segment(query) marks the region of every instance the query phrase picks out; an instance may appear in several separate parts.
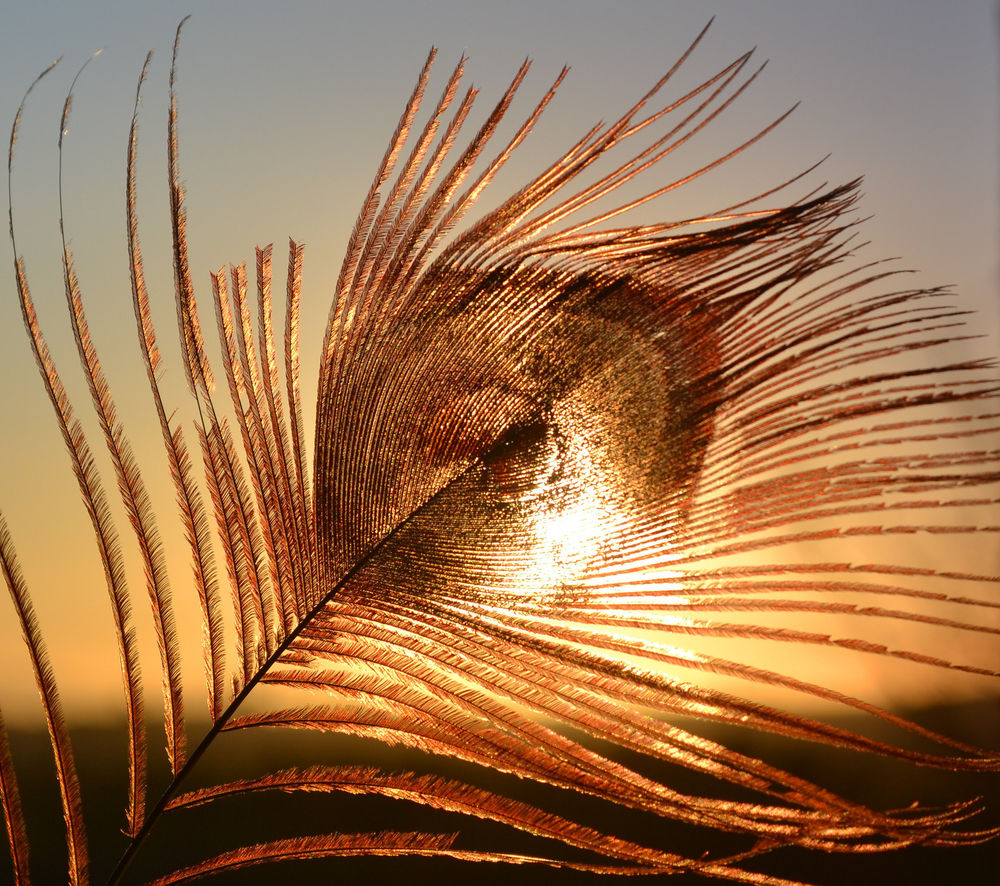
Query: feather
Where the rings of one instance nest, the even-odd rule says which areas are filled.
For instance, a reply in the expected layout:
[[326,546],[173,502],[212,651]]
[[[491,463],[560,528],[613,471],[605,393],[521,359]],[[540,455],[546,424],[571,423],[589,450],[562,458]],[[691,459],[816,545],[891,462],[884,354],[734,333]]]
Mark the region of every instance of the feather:
[[[85,886],[88,882],[88,853],[80,787],[66,720],[46,647],[22,573],[14,552],[13,545],[5,520],[0,514],[0,567],[12,598],[20,627],[28,649],[48,728],[53,753],[65,827],[68,859],[67,880],[73,886]],[[4,788],[3,804],[18,884],[28,882],[27,855],[24,827],[5,734],[1,750]]]
[[177,494],[177,501],[192,554],[193,579],[201,607],[205,641],[203,645],[210,717],[215,720],[221,709],[225,673],[221,607],[215,575],[214,556],[200,492],[193,482],[187,448],[180,428],[173,429],[165,408],[157,379],[157,371],[161,360],[151,316],[138,237],[138,219],[136,205],[135,168],[138,125],[138,113],[141,91],[152,55],[151,51],[147,56],[137,87],[130,132],[127,165],[126,204],[130,267],[130,279],[141,350],[164,443],[171,475]]
[[[262,365],[261,380],[262,401],[258,406],[262,422],[266,420],[269,426],[269,433],[260,432],[268,447],[268,473],[280,514],[280,526],[279,539],[286,576],[283,587],[293,587],[298,612],[305,612],[306,581],[303,563],[303,538],[292,495],[291,444],[283,405],[277,398],[281,380],[278,371],[272,310],[271,281],[271,247],[257,250],[258,310],[259,345]],[[289,284],[293,283],[294,266],[289,271]],[[247,321],[244,326],[249,330],[250,325]]]
[[405,833],[379,832],[381,833],[321,835],[295,838],[250,846],[222,854],[201,864],[186,868],[154,881],[154,886],[164,886],[201,879],[206,873],[237,870],[259,864],[288,860],[376,853],[391,856],[397,855],[439,853],[446,850],[450,841],[440,836]]
[[[315,528],[313,524],[308,465],[306,460],[299,372],[299,310],[301,294],[304,246],[289,239],[289,254],[286,291],[285,358],[286,390],[288,409],[287,433],[289,440],[284,462],[291,499],[291,509],[295,522],[295,538],[298,548],[297,558],[303,585],[303,603],[307,605],[310,592],[317,584],[315,549]],[[276,433],[284,437],[286,433],[280,422],[281,413],[277,412],[280,421]],[[292,621],[285,626],[289,631],[293,626]],[[264,329],[269,326],[261,319]]]
[[29,864],[29,846],[17,780],[9,745],[9,738],[1,715],[0,718],[0,806],[3,810],[4,821],[8,837],[8,844],[15,881],[26,886],[30,883]]
[[[269,862],[363,854],[536,865],[594,874],[691,874],[743,883],[789,883],[757,870],[779,848],[860,854],[913,846],[967,846],[999,836],[973,800],[884,811],[724,742],[734,727],[954,771],[997,773],[1000,756],[810,677],[773,649],[819,649],[836,661],[862,656],[996,683],[1000,670],[894,639],[893,627],[914,626],[995,640],[996,577],[862,558],[851,546],[927,534],[948,537],[1000,531],[951,516],[998,505],[998,451],[986,442],[998,427],[996,367],[991,361],[942,359],[944,346],[967,340],[966,313],[946,290],[904,288],[897,273],[856,259],[858,181],[789,196],[807,173],[690,219],[630,225],[628,213],[726,163],[781,124],[789,110],[732,148],[635,196],[624,187],[657,169],[735,102],[761,73],[747,52],[671,102],[661,96],[708,30],[620,117],[588,131],[532,179],[463,228],[462,222],[530,132],[566,76],[563,70],[491,160],[486,157],[531,69],[526,60],[477,130],[461,142],[478,93],[461,87],[467,61],[461,57],[421,126],[418,121],[437,51],[429,54],[362,205],[334,289],[319,360],[312,469],[306,452],[299,356],[303,246],[289,240],[282,367],[278,358],[270,246],[256,250],[256,302],[243,263],[210,276],[229,407],[217,401],[191,273],[178,144],[176,77],[182,20],[171,60],[167,159],[178,334],[204,470],[197,483],[179,423],[162,402],[157,344],[139,249],[135,172],[139,90],[128,140],[127,214],[132,293],[142,354],[192,561],[201,616],[210,725],[185,758],[169,599],[152,515],[89,334],[72,259],[63,241],[67,299],[80,356],[145,562],[166,677],[164,717],[173,774],[145,813],[141,762],[133,762],[133,810],[128,841],[108,883],[119,884],[165,818],[267,792],[374,794],[524,832],[538,853],[464,848],[453,835],[394,831],[286,836],[228,850],[163,874],[155,884],[180,883]],[[192,788],[206,754],[237,736],[295,729],[379,742],[419,756],[430,771],[385,772],[370,765],[291,767]],[[134,733],[141,682],[131,655],[130,611],[116,539],[88,448],[38,326],[20,258],[14,265],[28,332],[102,549],[119,630]],[[712,834],[709,851],[647,844],[546,805],[555,794]],[[19,879],[26,854],[5,738],[0,744],[0,785]],[[874,731],[757,696],[761,688],[863,717]],[[4,569],[18,606],[31,613],[8,538],[3,529]],[[496,772],[501,790],[433,771],[447,757],[462,771]],[[66,819],[85,869],[79,799],[65,795]],[[35,627],[26,631],[37,674],[49,674]],[[233,605],[227,613],[213,564],[221,555]],[[516,796],[521,783],[537,784],[542,803]],[[678,767],[696,776],[692,789],[670,783]],[[48,682],[41,689],[47,714],[59,710]]]
[[147,590],[153,614],[161,663],[167,756],[174,774],[182,767],[185,750],[184,720],[179,668],[179,650],[169,584],[166,572],[163,549],[145,485],[134,458],[130,444],[117,417],[117,411],[92,340],[84,309],[82,296],[72,257],[66,243],[61,200],[63,139],[68,129],[68,119],[72,93],[72,86],[64,107],[59,140],[60,224],[63,252],[64,282],[68,309],[78,352],[108,451],[111,456],[120,494],[139,547]]
[[[247,537],[253,563],[266,563],[268,584],[285,604],[288,584],[280,580],[276,556],[276,541],[284,536],[276,522],[273,483],[267,488],[267,480],[272,479],[263,465],[265,448],[259,414],[250,404],[255,402],[258,385],[248,382],[249,370],[240,323],[234,322],[222,271],[212,277],[220,336],[223,346],[225,372],[245,451],[248,455],[250,481],[256,505],[256,513],[261,515],[260,535],[249,530]],[[269,641],[275,634],[270,593],[265,596],[261,580],[264,576],[255,570],[254,591],[247,596],[253,611],[252,622],[263,624],[265,636]],[[233,297],[238,306],[244,304],[246,287],[245,268],[232,268]],[[250,530],[255,527],[249,517],[244,521]],[[235,466],[236,459],[231,454],[226,461]],[[250,513],[244,499],[243,512]]]
[[176,798],[168,808],[187,808],[215,801],[225,797],[270,790],[324,792],[340,791],[359,794],[378,794],[507,824],[532,833],[557,839],[567,844],[641,863],[665,863],[662,854],[581,826],[562,818],[460,782],[409,773],[385,773],[366,767],[342,768],[312,767],[304,771],[288,770],[273,773],[256,780],[246,780],[195,791]]
[[[188,257],[183,186],[180,182],[177,128],[177,107],[175,87],[176,65],[172,65],[170,85],[171,96],[168,119],[168,171],[170,191],[171,226],[173,234],[174,272],[178,325],[183,346],[184,366],[189,387],[196,396],[203,389],[209,392],[214,388],[214,382],[209,362],[204,350],[204,342],[198,316]],[[177,30],[173,50],[175,60],[178,51],[182,26],[185,18]]]
[[137,649],[132,628],[131,604],[125,584],[122,555],[102,485],[93,464],[92,456],[81,427],[73,414],[66,392],[47,346],[42,338],[22,262],[16,259],[15,273],[24,321],[36,361],[71,459],[82,497],[93,526],[111,603],[122,670],[122,681],[129,726],[129,785],[126,815],[129,833],[135,833],[143,816],[145,797],[146,744],[143,728],[143,710]]
[[[132,626],[131,605],[124,579],[122,555],[101,482],[93,465],[91,453],[81,427],[75,418],[60,376],[40,330],[22,261],[15,257],[15,276],[22,315],[35,359],[71,459],[82,497],[92,523],[112,606],[122,671],[122,681],[129,727],[129,787],[126,814],[128,833],[137,833],[145,812],[146,748],[138,655]],[[68,299],[76,304],[74,331],[86,365],[87,361],[87,342],[80,321],[79,299],[75,296],[69,256],[63,242],[63,255]],[[34,85],[55,66],[49,66],[32,84],[26,92],[15,118],[9,144],[8,187],[9,192],[17,129],[24,104]],[[70,859],[71,875],[86,880],[86,855],[75,839]],[[71,103],[72,86],[64,104],[59,139],[60,150]],[[92,368],[90,375],[95,402],[102,407],[101,386]],[[11,243],[17,256],[12,201],[9,211]],[[76,776],[60,772],[60,788],[65,793],[72,793],[73,787],[62,783]],[[154,553],[147,560],[151,576],[157,559]],[[129,456],[122,458],[122,476]],[[109,441],[114,450],[113,434],[109,434]],[[169,687],[165,693],[170,708]],[[172,725],[167,734],[175,735]]]

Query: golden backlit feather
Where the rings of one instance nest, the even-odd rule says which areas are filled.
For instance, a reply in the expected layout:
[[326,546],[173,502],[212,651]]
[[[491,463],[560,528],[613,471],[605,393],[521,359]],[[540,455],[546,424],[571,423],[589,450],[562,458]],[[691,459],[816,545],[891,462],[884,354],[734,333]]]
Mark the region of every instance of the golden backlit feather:
[[0,798],[10,851],[10,860],[15,882],[22,884],[30,884],[29,858],[29,846],[17,778],[13,763],[7,730],[2,718],[0,716]]
[[177,495],[177,503],[192,552],[193,579],[201,606],[204,635],[203,645],[208,691],[208,708],[213,721],[217,715],[224,684],[224,662],[221,609],[215,584],[214,556],[201,495],[193,480],[187,448],[180,428],[172,428],[157,381],[157,371],[161,359],[151,315],[138,236],[138,219],[136,205],[135,165],[138,135],[138,99],[152,56],[151,51],[146,58],[137,88],[136,105],[130,129],[127,163],[126,205],[131,287],[141,350],[168,460],[169,468]]
[[[55,679],[39,624],[15,554],[6,522],[0,514],[0,569],[11,594],[21,631],[27,647],[45,714],[56,770],[65,827],[68,862],[67,879],[71,886],[88,883],[88,848],[79,781],[68,729]],[[9,763],[10,754],[7,738],[4,733],[0,750],[3,772],[3,792],[2,801],[18,885],[27,883],[29,876],[27,844],[24,823],[20,810],[19,793],[13,768]]]

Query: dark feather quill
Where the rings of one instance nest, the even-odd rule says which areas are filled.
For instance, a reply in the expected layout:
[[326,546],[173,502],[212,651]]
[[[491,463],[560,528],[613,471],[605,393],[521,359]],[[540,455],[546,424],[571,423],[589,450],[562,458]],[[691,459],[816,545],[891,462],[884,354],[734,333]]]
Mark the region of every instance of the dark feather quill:
[[[692,723],[744,729],[951,770],[995,773],[1000,758],[798,672],[796,661],[772,650],[816,647],[839,659],[866,654],[996,680],[999,671],[879,640],[862,625],[919,624],[991,637],[996,578],[859,558],[851,546],[923,532],[967,534],[996,528],[952,525],[950,511],[997,503],[997,452],[979,442],[997,426],[995,366],[940,358],[941,346],[958,340],[963,315],[946,291],[898,288],[900,277],[854,259],[856,183],[806,192],[798,175],[754,198],[673,223],[627,224],[635,208],[716,168],[776,127],[786,114],[731,150],[635,199],[622,190],[694,137],[757,78],[747,53],[669,104],[660,95],[704,36],[620,119],[592,129],[523,187],[463,227],[464,219],[550,102],[565,70],[499,150],[492,143],[530,68],[525,62],[477,132],[462,136],[476,92],[459,93],[465,58],[455,68],[421,130],[416,125],[436,53],[430,53],[360,211],[335,289],[318,374],[312,473],[298,379],[303,245],[289,242],[282,354],[275,331],[271,246],[257,251],[252,277],[242,263],[210,277],[221,362],[213,369],[190,266],[178,149],[175,41],[168,130],[169,189],[178,334],[205,476],[200,482],[179,423],[165,405],[138,235],[135,116],[127,153],[128,248],[138,336],[193,569],[202,622],[209,725],[187,755],[172,603],[153,514],[88,331],[81,285],[64,241],[65,288],[76,342],[144,567],[162,661],[169,778],[147,810],[140,677],[119,545],[92,457],[36,320],[20,258],[14,265],[27,329],[95,528],[118,629],[131,732],[126,845],[108,883],[124,882],[162,821],[265,793],[358,794],[396,799],[522,832],[509,846],[468,847],[451,835],[391,830],[271,836],[156,875],[163,885],[268,863],[363,854],[425,856],[558,867],[584,874],[694,874],[749,883],[779,883],[759,857],[789,846],[839,854],[976,843],[998,836],[971,802],[883,811],[734,747]],[[288,768],[192,788],[204,755],[231,736],[267,728],[337,733],[422,753],[427,773],[343,764]],[[76,776],[50,669],[6,530],[0,526],[3,563],[48,713],[67,825],[71,882],[86,882],[87,859]],[[573,816],[559,795],[719,836],[706,853]],[[17,883],[27,883],[27,840],[8,742],[0,723],[0,788]],[[760,687],[866,715],[872,732],[757,697]],[[473,782],[473,767],[495,772],[541,786],[531,801]],[[734,790],[733,796],[672,785],[669,773],[683,769]],[[799,617],[851,618],[859,630],[844,636]],[[468,779],[434,770],[450,757]]]

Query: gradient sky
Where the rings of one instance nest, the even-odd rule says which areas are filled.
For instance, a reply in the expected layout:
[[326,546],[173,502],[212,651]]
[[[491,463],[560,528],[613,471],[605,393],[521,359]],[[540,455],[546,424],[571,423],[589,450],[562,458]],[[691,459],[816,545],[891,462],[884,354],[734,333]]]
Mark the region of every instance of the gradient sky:
[[[147,409],[145,381],[135,348],[124,236],[124,154],[136,80],[147,48],[156,50],[142,110],[139,200],[148,279],[162,338],[172,334],[172,294],[165,194],[166,77],[174,28],[184,13],[195,12],[184,33],[179,76],[182,175],[188,186],[192,270],[203,287],[210,271],[229,261],[251,260],[254,245],[275,242],[276,270],[288,235],[307,242],[303,364],[308,391],[332,286],[356,212],[430,45],[441,47],[433,96],[463,51],[470,56],[466,79],[480,87],[479,114],[489,108],[526,55],[535,61],[518,106],[526,112],[565,62],[573,68],[551,109],[492,191],[497,198],[571,144],[595,122],[616,116],[671,65],[714,11],[717,21],[681,81],[691,86],[751,47],[770,64],[748,94],[677,162],[695,164],[725,152],[797,102],[803,103],[783,126],[725,170],[656,204],[653,217],[681,217],[752,195],[831,153],[812,181],[838,183],[863,174],[870,258],[899,256],[921,285],[953,284],[980,313],[979,331],[989,337],[980,352],[997,350],[998,326],[998,7],[987,0],[943,4],[934,0],[733,0],[729,2],[553,0],[508,4],[478,2],[205,2],[36,2],[6,8],[0,55],[0,119],[8,127],[24,90],[38,72],[60,54],[65,62],[35,90],[21,125],[13,189],[20,250],[25,256],[44,328],[67,376],[77,369],[62,303],[59,263],[56,138],[63,97],[79,64],[104,47],[77,84],[64,161],[66,222],[98,346],[137,446],[156,470],[158,432]],[[114,707],[118,696],[103,586],[81,505],[23,334],[11,271],[0,276],[0,497],[35,595],[70,706]],[[30,682],[16,637],[0,629],[0,704],[9,720],[20,715]],[[176,352],[167,348],[168,382],[180,380]],[[110,675],[95,685],[83,660]],[[0,600],[0,622],[10,623],[6,598]],[[172,580],[183,589],[183,557]],[[80,399],[79,379],[72,377],[69,390]]]

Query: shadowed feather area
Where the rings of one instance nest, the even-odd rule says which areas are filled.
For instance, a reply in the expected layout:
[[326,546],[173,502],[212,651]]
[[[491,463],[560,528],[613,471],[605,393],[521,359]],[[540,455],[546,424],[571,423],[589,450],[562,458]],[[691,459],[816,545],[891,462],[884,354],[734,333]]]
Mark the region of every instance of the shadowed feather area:
[[[317,375],[312,457],[301,395],[299,349],[305,246],[290,240],[283,297],[273,292],[272,246],[256,250],[253,263],[217,269],[203,294],[189,269],[186,209],[179,162],[176,83],[179,26],[170,77],[168,172],[177,327],[193,422],[165,404],[139,237],[135,159],[141,76],[127,149],[126,213],[130,275],[139,346],[176,496],[177,514],[155,514],[87,326],[84,289],[63,238],[64,285],[74,338],[141,565],[160,655],[166,772],[146,772],[147,746],[134,625],[140,597],[128,584],[109,495],[40,329],[9,213],[16,282],[29,339],[70,455],[102,560],[119,643],[128,731],[128,782],[116,862],[90,854],[83,799],[54,676],[6,525],[0,522],[0,558],[40,688],[60,784],[69,883],[171,883],[298,870],[307,861],[333,876],[345,856],[415,856],[497,868],[514,863],[587,883],[600,875],[674,875],[760,884],[792,883],[771,862],[789,850],[861,855],[916,846],[969,847],[1000,835],[975,799],[875,808],[838,779],[809,778],[754,751],[735,736],[753,732],[839,761],[845,754],[996,778],[1000,755],[837,689],[841,662],[880,658],[997,687],[1000,622],[997,577],[906,562],[901,538],[994,539],[998,527],[965,521],[998,505],[996,367],[990,360],[953,358],[965,315],[948,289],[905,289],[901,274],[856,258],[858,183],[811,188],[805,171],[752,198],[672,222],[637,224],[634,210],[716,168],[768,134],[786,114],[730,150],[672,178],[663,162],[739,98],[758,75],[748,52],[690,91],[664,100],[668,83],[705,35],[624,115],[590,130],[515,192],[485,208],[478,201],[560,88],[565,70],[516,126],[502,128],[530,67],[526,61],[476,132],[465,132],[477,90],[461,88],[466,59],[459,60],[435,103],[425,98],[436,53],[429,53],[357,218],[332,299]],[[298,730],[318,734],[342,757],[304,763],[294,755],[215,779],[208,758],[264,732],[294,747]],[[203,729],[189,728],[173,594],[198,598],[204,658]],[[29,884],[32,858],[12,744],[0,719],[0,789],[15,883]],[[256,822],[238,841],[152,850],[188,822],[244,815]],[[387,820],[371,830],[283,811],[319,799],[333,809],[386,800]],[[992,659],[956,659],[906,634],[914,625],[991,644]],[[157,523],[180,518],[192,571],[169,581]],[[823,677],[803,664],[807,650],[823,656]],[[641,176],[651,189],[638,198],[627,185]],[[21,108],[9,141],[9,181]],[[386,753],[406,766],[381,768]]]

